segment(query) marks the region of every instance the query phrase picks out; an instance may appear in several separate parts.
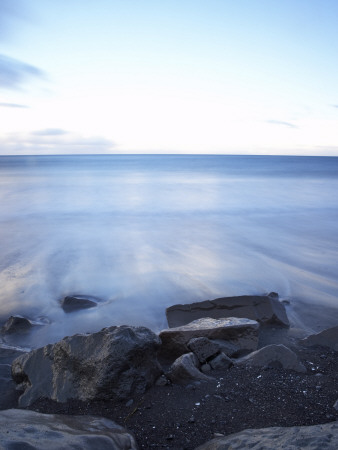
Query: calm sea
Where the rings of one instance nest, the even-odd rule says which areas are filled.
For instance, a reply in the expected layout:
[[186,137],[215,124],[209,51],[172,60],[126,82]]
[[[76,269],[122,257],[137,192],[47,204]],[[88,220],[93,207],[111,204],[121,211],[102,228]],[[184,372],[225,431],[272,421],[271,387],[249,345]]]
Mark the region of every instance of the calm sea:
[[[231,295],[258,294],[275,291],[284,299],[290,300],[290,313],[298,327],[310,310],[318,319],[318,328],[335,321],[330,308],[338,307],[338,158],[323,157],[114,155],[110,156],[0,156],[0,316],[2,321],[12,314],[20,314],[49,325],[38,327],[29,345],[41,345],[78,332],[95,331],[107,326],[120,324],[145,325],[156,331],[166,327],[165,307],[177,303],[185,303]],[[98,308],[66,315],[60,307],[59,302],[67,294],[92,295],[102,300]]]

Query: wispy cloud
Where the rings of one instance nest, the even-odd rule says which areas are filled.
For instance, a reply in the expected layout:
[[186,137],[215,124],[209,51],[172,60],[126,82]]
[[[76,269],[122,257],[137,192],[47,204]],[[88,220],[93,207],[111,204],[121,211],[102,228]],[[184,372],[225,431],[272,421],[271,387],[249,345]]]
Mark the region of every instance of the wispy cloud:
[[333,105],[332,106],[332,107],[337,108],[338,108],[338,103],[337,105],[335,104]]
[[17,154],[97,154],[112,153],[115,149],[115,143],[112,141],[103,137],[96,136],[90,137],[85,137],[69,131],[56,128],[46,128],[48,129],[27,133],[9,133],[0,138],[0,153],[4,155]]
[[275,120],[267,120],[266,122],[270,124],[277,125],[285,126],[290,128],[294,128],[294,129],[298,128],[297,126],[290,122]]
[[28,108],[28,106],[27,105],[12,103],[0,102],[0,107],[13,108]]
[[63,135],[68,134],[68,131],[58,128],[48,128],[40,130],[39,130],[32,132],[32,135],[39,136],[59,136]]
[[10,57],[4,55],[0,55],[0,88],[11,89],[21,89],[22,85],[30,78],[44,78],[44,72],[40,69],[34,66]]

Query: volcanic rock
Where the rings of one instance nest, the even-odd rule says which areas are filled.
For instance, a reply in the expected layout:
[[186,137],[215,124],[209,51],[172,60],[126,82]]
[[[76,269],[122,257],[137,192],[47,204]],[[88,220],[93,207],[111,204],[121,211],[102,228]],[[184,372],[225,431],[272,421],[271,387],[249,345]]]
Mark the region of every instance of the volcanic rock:
[[125,399],[144,392],[148,387],[152,385],[161,373],[156,353],[160,343],[159,337],[146,327],[113,326],[92,334],[78,334],[70,337],[66,337],[57,343],[48,345],[21,356],[14,360],[12,366],[12,375],[14,380],[24,392],[19,399],[19,406],[28,406],[41,396],[60,402],[64,402],[72,398],[81,400],[100,399]]
[[61,450],[75,448],[86,450],[108,449],[117,450],[138,450],[134,437],[122,427],[110,420],[104,418],[92,416],[71,416],[52,414],[43,414],[27,410],[9,409],[0,412],[0,433],[1,449],[10,449]]
[[97,302],[81,296],[67,296],[61,301],[61,305],[64,311],[67,313],[75,311],[82,309],[86,309],[95,307],[97,306]]
[[179,384],[183,382],[190,381],[193,379],[202,380],[210,380],[210,378],[204,374],[199,370],[199,362],[196,356],[192,353],[188,353],[181,356],[177,359],[175,361],[170,368],[167,374],[167,376],[171,381]]
[[236,364],[245,364],[250,366],[269,367],[280,368],[297,371],[297,372],[306,373],[306,369],[300,361],[297,355],[291,350],[285,346],[281,344],[273,344],[262,348],[240,359]]
[[198,447],[196,450],[222,450],[229,449],[236,450],[248,449],[257,450],[286,449],[303,449],[320,450],[324,449],[331,450],[336,450],[338,447],[338,422],[324,424],[311,426],[282,427],[275,427],[260,429],[249,429],[230,435],[214,439]]
[[278,300],[278,294],[274,293],[268,295],[254,296],[248,295],[230,297],[218,298],[214,300],[209,300],[188,304],[176,304],[166,309],[166,317],[170,328],[184,325],[200,318],[208,317],[217,319],[222,318],[231,317],[248,318],[257,321],[262,324],[273,324],[285,327],[289,327],[289,323],[284,304]]
[[217,339],[225,340],[243,351],[251,351],[257,349],[259,324],[253,320],[241,318],[235,318],[233,317],[220,319],[204,318],[196,320],[186,325],[174,328],[166,329],[160,332],[160,337],[162,342],[161,351],[162,355],[168,357],[176,357],[189,352],[188,344],[190,340],[194,338],[205,337],[212,340]]
[[334,350],[338,351],[338,326],[336,326],[331,328],[324,330],[316,334],[311,335],[301,340],[301,343],[305,345],[312,346],[318,345],[328,347]]
[[195,338],[191,339],[188,343],[188,347],[197,357],[200,362],[203,363],[220,352],[220,346],[212,341],[205,337]]
[[1,333],[4,334],[20,333],[29,331],[32,327],[33,326],[30,320],[21,316],[10,316],[8,320],[6,322],[1,329]]

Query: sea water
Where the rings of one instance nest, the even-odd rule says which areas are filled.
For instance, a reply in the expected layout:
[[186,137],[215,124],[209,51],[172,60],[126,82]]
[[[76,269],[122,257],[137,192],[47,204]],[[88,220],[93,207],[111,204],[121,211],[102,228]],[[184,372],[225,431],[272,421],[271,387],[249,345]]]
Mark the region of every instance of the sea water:
[[[0,156],[0,316],[2,324],[10,315],[20,314],[41,324],[26,338],[29,345],[39,346],[75,333],[96,331],[106,326],[125,324],[146,326],[156,331],[166,327],[165,308],[176,303],[187,303],[225,296],[279,292],[280,298],[290,301],[289,312],[299,325],[312,310],[319,328],[338,323],[338,158],[330,157],[153,155],[88,155],[81,156]],[[59,307],[63,296],[75,294],[94,296],[100,299],[98,307],[67,314]]]

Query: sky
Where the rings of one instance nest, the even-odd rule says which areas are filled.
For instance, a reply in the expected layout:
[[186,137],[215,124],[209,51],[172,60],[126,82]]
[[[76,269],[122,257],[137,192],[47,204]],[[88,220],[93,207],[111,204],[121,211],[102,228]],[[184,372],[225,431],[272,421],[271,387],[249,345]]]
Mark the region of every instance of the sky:
[[0,154],[164,153],[338,155],[338,0],[53,0],[0,0]]

